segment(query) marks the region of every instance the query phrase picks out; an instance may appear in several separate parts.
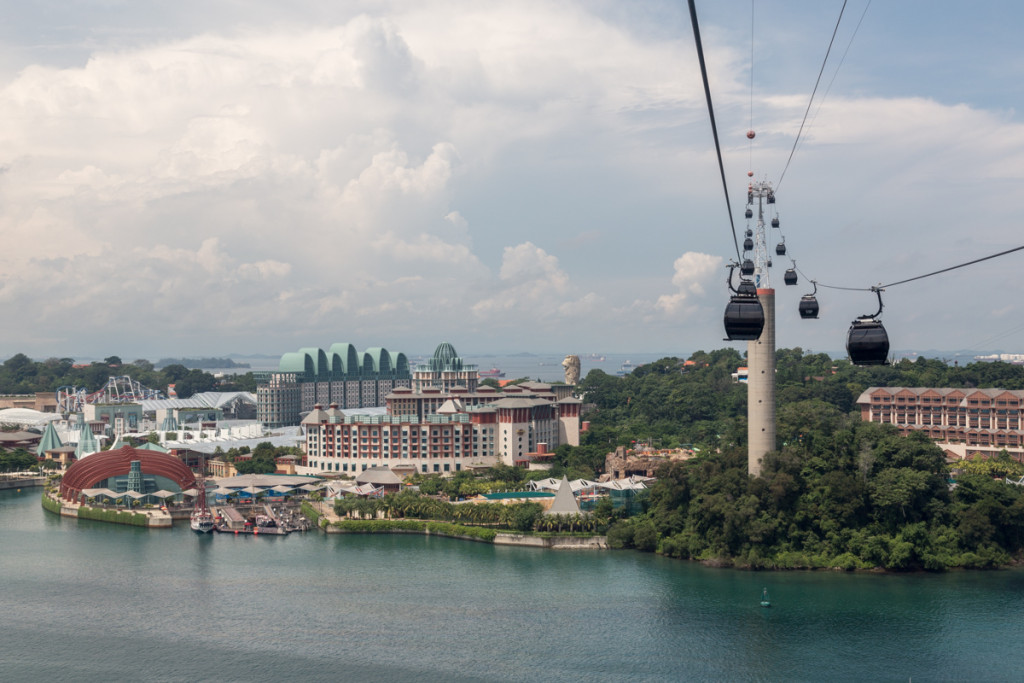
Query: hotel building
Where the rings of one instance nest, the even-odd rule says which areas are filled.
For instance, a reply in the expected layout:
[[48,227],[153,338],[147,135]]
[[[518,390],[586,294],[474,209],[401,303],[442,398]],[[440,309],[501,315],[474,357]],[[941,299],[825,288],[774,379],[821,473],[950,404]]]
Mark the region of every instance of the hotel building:
[[1024,457],[1024,392],[998,389],[959,389],[937,388],[872,387],[864,391],[858,399],[862,420],[895,425],[904,436],[915,430],[923,432],[945,451],[948,457],[961,459],[979,455],[995,455],[1004,449],[1018,460]]
[[568,395],[560,399],[548,384],[526,383],[497,391],[490,387],[481,387],[475,392],[458,385],[447,391],[429,386],[418,392],[408,388],[397,388],[388,395],[385,416],[346,415],[334,404],[324,411],[319,405],[301,421],[305,432],[305,449],[309,466],[324,472],[353,475],[374,467],[430,473],[458,472],[465,468],[490,467],[500,462],[515,466],[525,466],[542,443],[552,450],[562,444],[579,445],[581,401]]
[[300,424],[302,414],[313,410],[314,406],[335,403],[343,408],[358,408],[384,405],[385,396],[395,388],[411,386],[412,376],[406,356],[401,353],[392,353],[381,347],[375,347],[359,353],[352,344],[340,343],[331,345],[328,351],[311,347],[284,354],[280,359],[278,371],[270,373],[267,383],[257,386],[257,419],[264,425],[271,428]]

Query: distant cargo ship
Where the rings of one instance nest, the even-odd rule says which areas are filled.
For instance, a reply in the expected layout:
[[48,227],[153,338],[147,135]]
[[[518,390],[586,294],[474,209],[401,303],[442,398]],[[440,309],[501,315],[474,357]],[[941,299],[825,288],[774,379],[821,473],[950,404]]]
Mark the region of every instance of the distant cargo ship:
[[482,370],[478,373],[480,377],[487,378],[504,378],[506,374],[497,368],[492,368],[489,370]]

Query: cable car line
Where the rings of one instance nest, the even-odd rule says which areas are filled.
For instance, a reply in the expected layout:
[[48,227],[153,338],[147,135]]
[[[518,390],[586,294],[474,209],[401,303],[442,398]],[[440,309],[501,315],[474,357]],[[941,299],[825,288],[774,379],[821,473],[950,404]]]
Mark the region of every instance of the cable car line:
[[971,265],[1022,250],[1024,250],[1024,245],[1022,245],[1008,250],[956,265],[930,273],[906,279],[883,286],[885,288],[894,286],[921,279]]
[[[921,275],[874,287],[846,287],[838,286],[817,282],[818,286],[830,289],[849,291],[874,291],[877,289],[884,289],[922,279],[954,270],[1013,253],[1019,251],[1024,250],[1024,244],[1013,248],[928,273]],[[797,268],[797,272],[810,281],[814,281]]]
[[750,62],[750,96],[748,138],[748,170],[753,168],[752,160],[753,132],[754,82],[754,44],[755,11],[754,0],[751,0],[751,39]]
[[785,166],[775,186],[777,191],[780,187],[798,144],[814,99],[815,94],[819,84],[837,33],[848,0],[844,0],[840,13],[838,18],[817,78],[813,89],[799,129]]
[[836,78],[843,65],[855,38],[870,6],[872,0],[868,0],[863,12],[852,34],[845,50],[834,72],[827,88],[819,103],[814,115],[811,120],[812,125],[816,119],[825,100],[830,92]]
[[722,155],[714,112],[706,66],[695,6],[695,0],[689,0],[689,7],[700,69],[708,108],[715,147],[721,176],[732,235],[738,261],[741,258],[739,242],[732,213]]
[[1000,332],[987,338],[977,342],[974,342],[966,348],[974,348],[976,349],[999,339],[1024,331],[1024,324],[1021,324],[1006,331]]

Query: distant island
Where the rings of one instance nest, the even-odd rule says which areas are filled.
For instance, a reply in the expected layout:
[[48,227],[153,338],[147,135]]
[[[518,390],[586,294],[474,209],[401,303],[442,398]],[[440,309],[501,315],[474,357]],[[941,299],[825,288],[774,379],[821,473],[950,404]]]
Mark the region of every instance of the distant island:
[[191,369],[241,368],[250,368],[251,366],[247,363],[240,363],[228,358],[183,358],[179,359],[171,358],[163,358],[155,363],[155,367],[162,368],[171,365],[181,365]]

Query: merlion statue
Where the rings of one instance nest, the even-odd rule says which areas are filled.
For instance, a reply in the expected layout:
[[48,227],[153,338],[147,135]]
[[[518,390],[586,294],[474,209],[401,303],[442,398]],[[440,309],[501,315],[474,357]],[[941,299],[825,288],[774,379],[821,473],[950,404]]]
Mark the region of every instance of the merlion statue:
[[575,385],[579,383],[581,368],[581,363],[578,355],[573,354],[566,356],[561,365],[565,368],[565,383],[569,385]]

